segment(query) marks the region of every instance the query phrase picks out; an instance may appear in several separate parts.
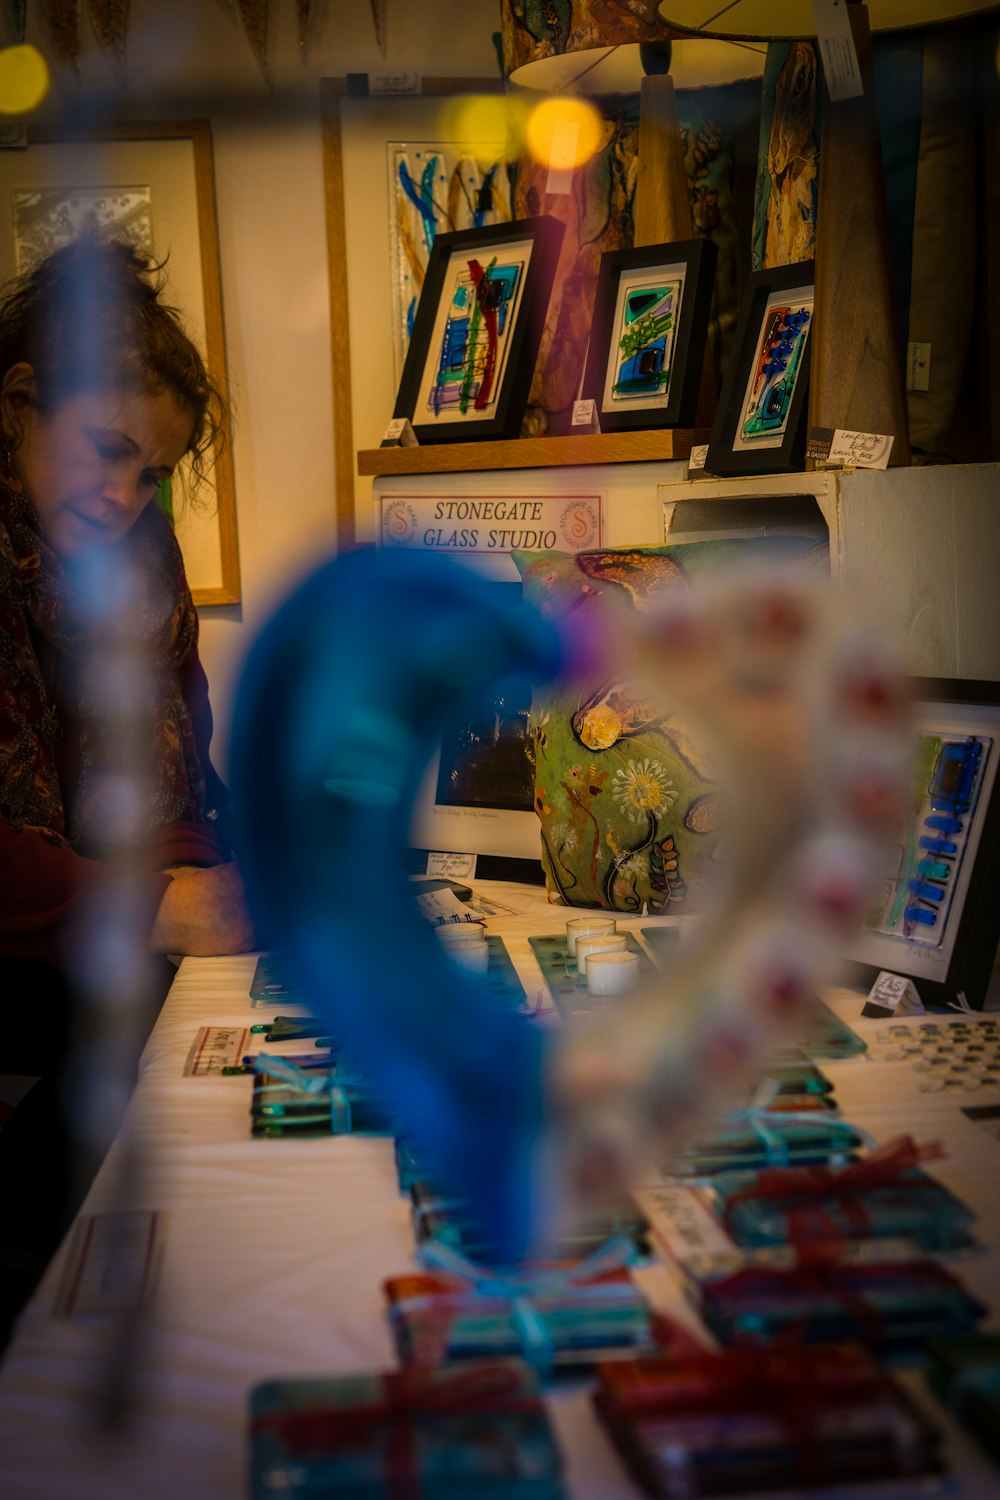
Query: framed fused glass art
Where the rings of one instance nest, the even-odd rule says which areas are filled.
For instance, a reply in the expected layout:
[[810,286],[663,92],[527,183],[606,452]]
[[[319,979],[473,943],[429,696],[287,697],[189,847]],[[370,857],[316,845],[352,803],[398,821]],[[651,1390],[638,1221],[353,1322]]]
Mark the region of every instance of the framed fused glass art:
[[517,437],[527,397],[564,228],[558,220],[546,216],[438,235],[431,250],[394,411],[395,418],[409,418],[420,443]]
[[863,968],[857,976],[869,984],[881,968],[911,978],[924,1002],[949,1003],[963,995],[971,1006],[982,1006],[1000,936],[1000,907],[995,896],[1000,873],[1000,800],[997,771],[1000,758],[1000,683],[914,678],[915,707],[911,791],[906,818],[893,845],[863,933],[847,955]]

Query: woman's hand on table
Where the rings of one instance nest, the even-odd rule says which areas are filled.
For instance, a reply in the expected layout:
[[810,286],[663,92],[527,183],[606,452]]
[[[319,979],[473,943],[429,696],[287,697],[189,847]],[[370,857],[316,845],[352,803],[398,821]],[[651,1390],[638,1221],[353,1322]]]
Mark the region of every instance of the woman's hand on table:
[[212,867],[180,866],[165,871],[171,878],[158,910],[150,938],[150,946],[154,951],[195,956],[215,956],[252,951],[257,945],[256,935],[246,904],[244,885],[237,864],[231,862]]

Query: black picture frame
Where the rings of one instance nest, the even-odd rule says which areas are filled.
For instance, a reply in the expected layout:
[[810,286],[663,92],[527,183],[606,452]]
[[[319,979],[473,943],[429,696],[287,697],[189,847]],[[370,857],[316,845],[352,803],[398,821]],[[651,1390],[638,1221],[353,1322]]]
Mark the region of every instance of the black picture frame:
[[[715,244],[699,239],[605,252],[601,257],[583,393],[594,401],[601,431],[613,432],[693,425],[695,421],[718,253]],[[640,328],[644,319],[652,319],[652,336],[634,351],[621,351],[621,333],[628,319],[633,328]],[[629,304],[638,298],[652,299],[632,320]],[[664,317],[674,318],[670,327],[661,327]]]
[[[961,1003],[961,995],[972,1009],[982,1009],[1000,941],[1000,793],[1000,683],[968,680],[911,678],[917,731],[942,735],[942,750],[929,775],[928,788],[951,778],[939,816],[950,817],[947,804],[952,801],[953,820],[964,826],[953,832],[921,828],[919,836],[958,846],[954,850],[921,849],[917,838],[914,854],[932,869],[938,861],[945,879],[936,881],[948,895],[949,905],[941,904],[940,948],[926,947],[938,922],[926,928],[925,945],[869,927],[848,950],[850,980],[870,988],[881,969],[912,979],[923,1004],[940,1007]],[[966,815],[955,798],[962,785],[961,746],[974,739],[990,744],[981,745],[973,788],[974,802]],[[933,916],[935,901],[918,902]],[[944,746],[959,747],[946,758]]]
[[[437,235],[429,259],[395,405],[394,418],[408,418],[420,444],[517,438],[528,396],[565,225],[551,216],[543,216]],[[499,257],[488,302],[479,291],[472,265],[489,274],[489,262]],[[476,378],[488,367],[489,313],[496,318],[488,398],[483,406],[483,381]],[[475,347],[483,351],[483,363],[472,369],[468,363],[469,332],[476,328]],[[448,360],[439,363],[438,354],[448,349]]]
[[[806,399],[812,341],[814,267],[811,261],[751,273],[745,285],[730,360],[725,374],[705,464],[706,472],[724,477],[785,472],[801,469],[804,461]],[[753,388],[760,361],[766,358],[768,339],[783,338],[786,344],[791,333],[797,337],[784,358],[786,366],[794,355],[794,368],[774,371],[770,382]],[[782,326],[772,327],[769,319],[783,307],[789,309]]]

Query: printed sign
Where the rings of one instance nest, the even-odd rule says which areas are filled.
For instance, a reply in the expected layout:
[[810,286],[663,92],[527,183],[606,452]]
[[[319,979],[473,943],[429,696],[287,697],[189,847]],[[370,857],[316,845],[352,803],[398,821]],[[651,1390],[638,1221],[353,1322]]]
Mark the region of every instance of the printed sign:
[[200,1028],[188,1054],[183,1071],[185,1076],[220,1075],[223,1068],[240,1064],[248,1048],[249,1030],[238,1026],[211,1026]]
[[533,551],[556,550],[574,552],[603,545],[603,495],[597,494],[575,495],[437,495],[396,493],[377,496],[377,526],[380,545],[446,552],[461,557],[507,556],[514,549]]
[[115,1314],[139,1309],[147,1304],[154,1293],[163,1249],[165,1223],[163,1214],[145,1211],[85,1214],[77,1220],[72,1233],[64,1275],[54,1310],[55,1316],[65,1318]]

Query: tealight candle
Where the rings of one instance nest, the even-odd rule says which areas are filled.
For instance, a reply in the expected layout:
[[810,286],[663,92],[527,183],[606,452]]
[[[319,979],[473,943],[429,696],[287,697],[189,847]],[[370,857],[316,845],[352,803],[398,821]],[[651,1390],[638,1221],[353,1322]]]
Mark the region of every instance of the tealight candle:
[[447,946],[448,957],[461,968],[469,972],[485,974],[488,970],[490,956],[487,941],[479,943],[454,943]]
[[640,956],[634,952],[604,951],[589,954],[586,965],[587,992],[596,996],[613,996],[627,993],[635,988],[640,976]]
[[610,952],[627,952],[627,937],[623,934],[607,933],[605,934],[581,936],[577,939],[576,954],[578,971],[581,975],[586,976],[590,957],[597,953]]
[[576,958],[576,946],[578,939],[584,936],[613,934],[617,931],[616,920],[612,918],[591,916],[570,919],[566,922],[567,950],[571,958]]
[[434,930],[436,936],[441,943],[447,946],[459,945],[465,943],[472,943],[477,944],[486,942],[486,933],[482,924],[477,922],[457,922],[437,926]]

